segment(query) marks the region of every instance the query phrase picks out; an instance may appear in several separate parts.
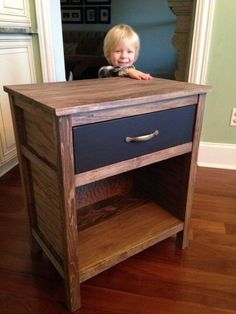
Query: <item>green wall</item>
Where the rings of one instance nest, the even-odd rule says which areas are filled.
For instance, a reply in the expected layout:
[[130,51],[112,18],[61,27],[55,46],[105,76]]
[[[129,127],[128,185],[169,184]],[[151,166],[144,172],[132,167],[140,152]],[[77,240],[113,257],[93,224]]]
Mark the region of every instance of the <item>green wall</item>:
[[236,27],[236,19],[235,15],[236,9],[236,0],[215,0],[215,7],[209,58],[207,70],[207,78],[206,83],[213,86],[213,90],[207,97],[202,134],[201,140],[206,142],[221,143],[232,143],[236,144],[236,127],[230,127],[229,125],[232,108],[236,108],[236,37],[235,33]]

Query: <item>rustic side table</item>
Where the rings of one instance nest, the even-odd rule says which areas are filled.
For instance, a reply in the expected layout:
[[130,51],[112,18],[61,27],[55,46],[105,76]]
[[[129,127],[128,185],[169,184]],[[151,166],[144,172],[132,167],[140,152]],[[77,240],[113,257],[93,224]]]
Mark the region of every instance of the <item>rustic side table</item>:
[[155,78],[149,81],[140,81],[127,78],[109,78],[77,81],[27,85],[5,86],[5,90],[9,95],[13,117],[18,153],[26,204],[29,213],[32,238],[32,249],[42,249],[64,279],[68,309],[74,311],[80,307],[80,283],[164,239],[176,235],[176,245],[184,249],[188,244],[188,234],[198,149],[205,97],[210,87]]

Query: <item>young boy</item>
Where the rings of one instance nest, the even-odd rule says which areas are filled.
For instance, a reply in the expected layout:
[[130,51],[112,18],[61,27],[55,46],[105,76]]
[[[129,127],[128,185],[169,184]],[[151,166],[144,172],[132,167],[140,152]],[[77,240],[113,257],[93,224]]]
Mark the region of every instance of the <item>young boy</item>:
[[103,51],[104,49],[104,55],[110,65],[108,66],[104,66],[100,69],[98,73],[98,77],[126,76],[132,78],[140,80],[148,80],[152,78],[150,74],[146,73],[136,70],[133,64],[137,59],[139,54],[140,46],[140,42],[138,34],[129,26],[124,24],[120,24],[113,27],[109,31],[105,37],[104,42]]

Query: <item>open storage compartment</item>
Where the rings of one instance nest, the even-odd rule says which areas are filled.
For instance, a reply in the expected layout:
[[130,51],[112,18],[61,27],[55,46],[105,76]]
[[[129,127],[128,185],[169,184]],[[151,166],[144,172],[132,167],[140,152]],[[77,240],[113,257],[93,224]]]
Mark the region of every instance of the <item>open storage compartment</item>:
[[[79,232],[80,278],[81,282],[88,279],[93,276],[127,258],[158,242],[183,231],[184,225],[183,221],[185,209],[182,196],[180,197],[179,189],[187,191],[186,166],[188,166],[189,154],[187,154],[141,168],[78,187],[76,191],[78,228]],[[163,191],[165,191],[165,198],[163,198]]]

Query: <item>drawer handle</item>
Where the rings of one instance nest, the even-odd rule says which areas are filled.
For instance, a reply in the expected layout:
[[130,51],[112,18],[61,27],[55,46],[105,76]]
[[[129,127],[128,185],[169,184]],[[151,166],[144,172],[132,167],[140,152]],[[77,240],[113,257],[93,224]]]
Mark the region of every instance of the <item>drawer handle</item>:
[[156,130],[152,133],[140,136],[134,137],[126,137],[125,140],[126,143],[133,142],[142,142],[147,141],[153,138],[158,135],[159,135],[159,132],[160,131]]

